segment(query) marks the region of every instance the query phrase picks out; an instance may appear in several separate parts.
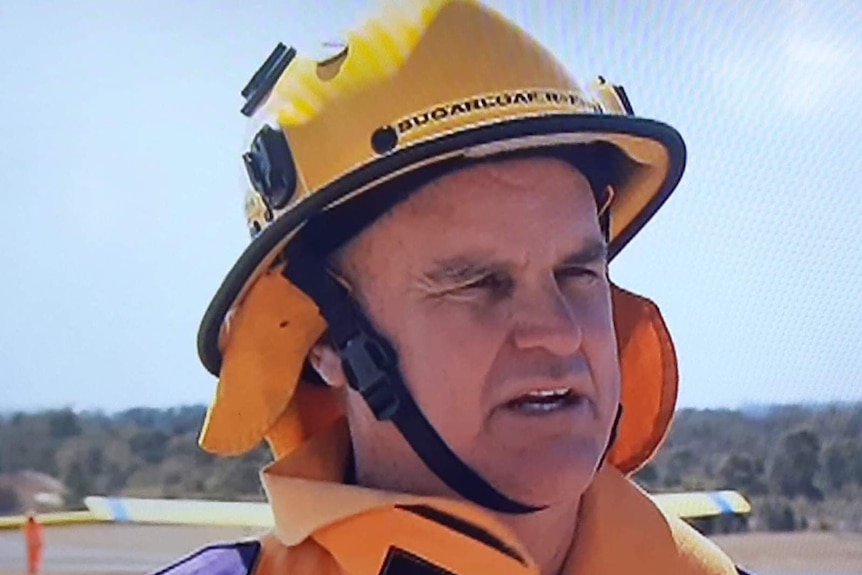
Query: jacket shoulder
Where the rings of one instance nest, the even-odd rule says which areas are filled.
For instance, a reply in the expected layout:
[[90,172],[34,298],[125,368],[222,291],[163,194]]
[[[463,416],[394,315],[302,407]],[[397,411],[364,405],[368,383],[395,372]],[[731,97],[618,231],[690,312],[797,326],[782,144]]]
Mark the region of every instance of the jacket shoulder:
[[261,550],[261,545],[259,541],[254,540],[206,546],[151,575],[251,575]]
[[685,573],[696,573],[706,575],[750,575],[745,571],[740,569],[726,553],[715,543],[681,519],[671,516],[666,516],[666,523],[670,528],[679,560],[685,567]]

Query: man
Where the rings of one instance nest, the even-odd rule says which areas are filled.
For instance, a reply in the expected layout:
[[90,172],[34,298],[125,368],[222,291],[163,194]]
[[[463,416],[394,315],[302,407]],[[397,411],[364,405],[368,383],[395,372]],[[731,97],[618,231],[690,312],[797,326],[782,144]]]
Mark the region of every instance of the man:
[[676,396],[676,363],[670,337],[655,305],[610,283],[607,265],[664,202],[681,178],[686,148],[671,126],[635,117],[623,90],[600,80],[588,94],[547,51],[514,25],[476,1],[430,0],[408,3],[370,20],[348,37],[342,53],[318,63],[280,45],[243,91],[256,134],[244,158],[249,177],[247,212],[253,241],[230,273],[205,314],[199,338],[200,358],[220,382],[200,440],[205,450],[226,456],[247,452],[265,438],[276,459],[261,475],[275,518],[274,531],[258,540],[209,548],[167,569],[172,574],[210,572],[228,575],[291,573],[611,574],[628,573],[729,574],[738,571],[723,553],[679,520],[664,516],[627,477],[649,460],[667,431]]

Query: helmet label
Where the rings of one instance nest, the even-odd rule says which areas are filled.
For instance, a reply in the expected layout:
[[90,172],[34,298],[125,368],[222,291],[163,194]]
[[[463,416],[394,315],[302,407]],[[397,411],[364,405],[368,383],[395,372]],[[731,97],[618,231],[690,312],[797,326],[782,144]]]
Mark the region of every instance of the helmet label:
[[518,106],[527,108],[532,107],[543,107],[551,106],[567,108],[577,112],[592,113],[600,112],[601,108],[598,104],[587,99],[580,92],[553,90],[520,90],[509,91],[479,96],[441,105],[409,116],[395,122],[395,127],[399,135],[432,123],[443,122],[456,116],[475,113],[486,109]]

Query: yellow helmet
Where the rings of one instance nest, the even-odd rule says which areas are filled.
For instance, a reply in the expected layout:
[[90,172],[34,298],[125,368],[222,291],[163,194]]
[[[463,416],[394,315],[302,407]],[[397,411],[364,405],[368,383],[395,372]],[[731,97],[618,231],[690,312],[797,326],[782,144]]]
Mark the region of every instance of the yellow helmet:
[[[319,62],[280,46],[242,93],[249,99],[244,111],[260,127],[245,158],[251,182],[246,201],[249,228],[254,238],[228,275],[205,314],[199,335],[199,353],[206,368],[217,376],[220,364],[219,333],[227,316],[259,274],[270,266],[294,232],[310,217],[408,171],[453,157],[480,156],[511,149],[605,141],[619,148],[632,163],[616,183],[610,209],[610,257],[614,257],[658,209],[678,183],[684,169],[685,147],[679,133],[665,124],[633,116],[625,91],[599,78],[589,91],[582,87],[550,53],[520,29],[489,8],[470,0],[424,0],[393,3],[391,10],[374,17],[348,35],[341,53]],[[272,169],[283,158],[282,169]]]
[[[284,255],[302,241],[301,228],[324,213],[328,219],[322,233],[345,237],[358,230],[354,221],[381,189],[398,188],[405,179],[503,153],[540,150],[601,149],[608,193],[600,200],[612,259],[654,214],[678,184],[685,165],[685,146],[679,134],[666,124],[635,116],[624,90],[600,78],[588,88],[582,87],[546,49],[501,15],[473,0],[401,0],[351,33],[338,54],[319,62],[280,44],[242,92],[247,101],[242,112],[251,118],[253,138],[243,157],[250,181],[245,206],[252,242],[232,268],[205,313],[198,336],[198,351],[204,366],[221,380],[201,436],[201,445],[213,453],[234,454],[249,450],[265,437],[277,455],[286,453],[340,415],[331,395],[324,389],[300,385],[302,366],[309,349],[327,327],[327,311],[309,299],[307,285],[285,273],[294,255]],[[624,380],[638,379],[639,387],[623,389],[625,409],[638,415],[623,426],[610,462],[629,472],[642,464],[663,438],[676,396],[676,358],[663,323],[652,303],[616,289],[613,304],[626,314],[618,326]],[[408,440],[421,450],[420,434],[439,444],[428,427]],[[425,421],[413,406],[406,425]],[[498,497],[499,508],[525,509]]]

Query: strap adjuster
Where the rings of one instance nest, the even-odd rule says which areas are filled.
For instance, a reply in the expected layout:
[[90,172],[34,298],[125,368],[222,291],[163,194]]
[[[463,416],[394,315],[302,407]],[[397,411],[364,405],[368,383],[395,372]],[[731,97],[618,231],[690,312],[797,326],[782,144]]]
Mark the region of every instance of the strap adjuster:
[[356,334],[339,350],[346,376],[351,387],[361,394],[378,420],[389,420],[396,414],[400,406],[400,402],[395,391],[395,387],[390,381],[390,371],[395,368],[394,358],[382,341],[360,328]]

